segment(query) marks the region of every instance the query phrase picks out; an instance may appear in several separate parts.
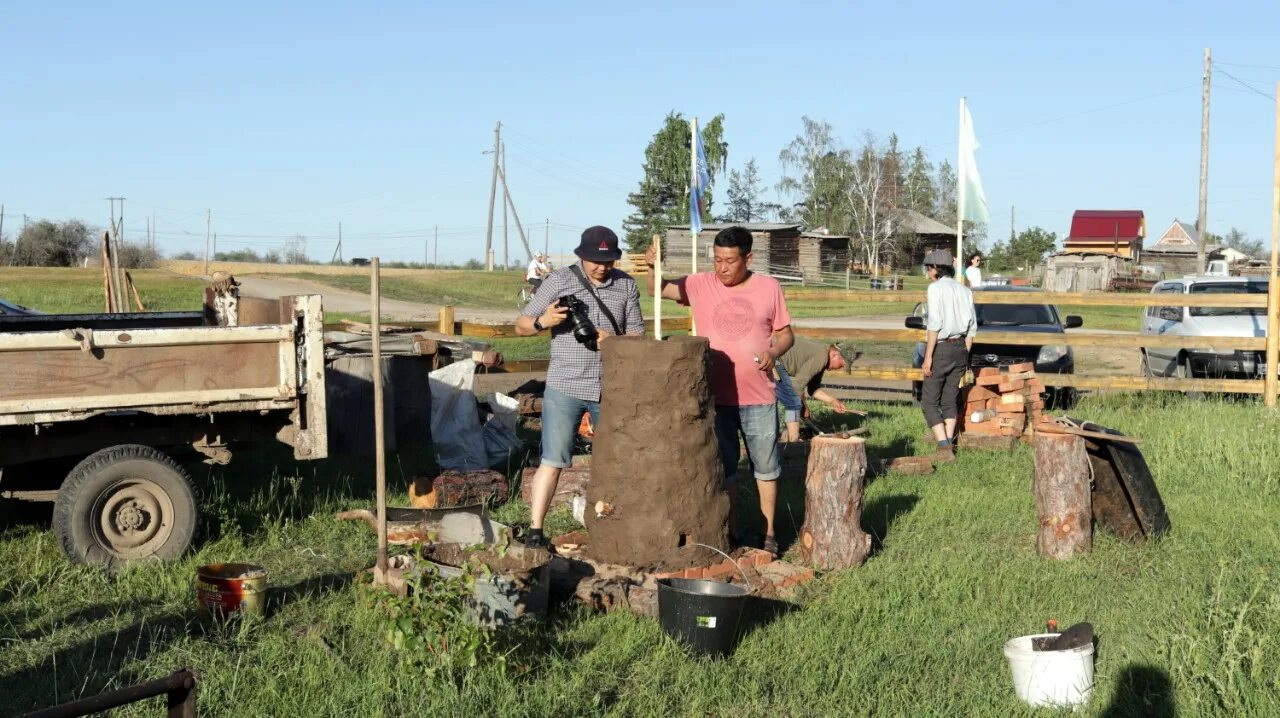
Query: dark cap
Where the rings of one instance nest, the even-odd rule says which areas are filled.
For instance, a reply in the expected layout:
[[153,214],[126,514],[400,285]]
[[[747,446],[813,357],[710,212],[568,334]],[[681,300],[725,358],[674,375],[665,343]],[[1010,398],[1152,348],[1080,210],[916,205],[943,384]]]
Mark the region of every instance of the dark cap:
[[617,235],[607,227],[601,226],[588,227],[582,234],[580,244],[574,251],[575,255],[584,260],[601,263],[618,261],[622,256]]
[[944,249],[936,249],[929,252],[924,259],[925,266],[949,266],[954,264],[954,259],[949,251]]

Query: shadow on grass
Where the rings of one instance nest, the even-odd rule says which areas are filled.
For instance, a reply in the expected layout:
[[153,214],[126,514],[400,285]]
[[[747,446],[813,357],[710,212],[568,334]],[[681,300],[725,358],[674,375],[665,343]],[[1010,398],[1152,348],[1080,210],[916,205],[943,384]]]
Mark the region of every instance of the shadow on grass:
[[755,631],[763,628],[775,621],[800,608],[799,605],[785,601],[757,596],[748,596],[745,602],[741,619],[740,639]]
[[1164,669],[1148,665],[1132,665],[1125,668],[1118,677],[1115,689],[1110,703],[1100,715],[1103,718],[1174,718],[1176,714],[1174,691],[1169,675]]
[[893,523],[902,515],[911,511],[920,500],[916,495],[894,494],[886,496],[878,497],[865,505],[862,514],[862,526],[872,537],[871,557],[877,555],[882,549]]
[[[172,642],[186,636],[190,617],[178,614],[166,614],[135,622],[122,629],[103,632],[63,648],[34,665],[0,674],[0,694],[6,697],[4,709],[22,713],[35,710],[140,682],[150,677],[137,674],[125,666],[143,664],[153,652],[166,650]],[[108,615],[115,608],[103,606]]]

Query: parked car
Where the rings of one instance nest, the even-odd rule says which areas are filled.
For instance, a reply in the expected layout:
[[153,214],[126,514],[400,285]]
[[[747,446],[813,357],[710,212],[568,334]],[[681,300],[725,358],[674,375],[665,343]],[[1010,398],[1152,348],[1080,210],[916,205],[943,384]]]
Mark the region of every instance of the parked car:
[[[1170,306],[1149,306],[1144,313],[1141,334],[1156,336],[1181,336],[1187,339],[1186,345],[1176,347],[1143,347],[1141,367],[1145,376],[1192,378],[1260,378],[1265,370],[1264,351],[1198,347],[1195,337],[1264,337],[1266,332],[1267,319],[1266,308]],[[1152,294],[1199,294],[1210,293],[1233,294],[1267,294],[1268,280],[1258,277],[1199,276],[1165,280],[1158,283],[1152,289]]]
[[[1072,315],[1061,318],[1055,306],[1031,302],[1040,290],[1034,288],[1006,286],[985,286],[976,292],[1014,292],[1027,294],[1028,304],[976,304],[978,328],[970,358],[970,365],[976,368],[1034,362],[1037,373],[1054,374],[1074,374],[1074,356],[1070,347],[1064,344],[1052,343],[1055,335],[1062,335],[1066,329],[1083,326],[1082,317]],[[1043,345],[1008,345],[983,342],[983,334],[988,331],[1046,334]],[[1059,387],[1046,390],[1046,406],[1064,410],[1073,406],[1079,395],[1075,387]],[[918,304],[904,324],[909,328],[925,329],[926,304]],[[918,343],[915,352],[913,366],[919,369],[923,364],[925,343]],[[913,395],[918,401],[922,382],[913,382]]]

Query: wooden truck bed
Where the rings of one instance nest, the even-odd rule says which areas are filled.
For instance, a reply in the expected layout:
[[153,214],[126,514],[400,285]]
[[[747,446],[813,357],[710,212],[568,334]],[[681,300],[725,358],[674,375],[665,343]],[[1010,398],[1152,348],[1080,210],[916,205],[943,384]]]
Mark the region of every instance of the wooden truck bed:
[[293,446],[297,459],[319,459],[327,455],[322,309],[320,296],[300,296],[256,301],[260,322],[247,326],[205,326],[207,313],[191,312],[85,315],[54,315],[11,318],[0,325],[0,428],[58,424],[117,414],[164,416],[221,414],[227,412],[290,413],[288,425],[278,438]]

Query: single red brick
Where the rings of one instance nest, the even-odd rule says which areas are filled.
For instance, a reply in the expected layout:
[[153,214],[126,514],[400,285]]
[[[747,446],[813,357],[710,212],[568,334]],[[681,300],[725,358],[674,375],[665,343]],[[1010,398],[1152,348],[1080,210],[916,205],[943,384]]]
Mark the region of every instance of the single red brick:
[[997,387],[1001,393],[1009,393],[1023,388],[1025,383],[1024,381],[1020,379],[1010,381],[1001,383]]
[[1025,363],[1021,363],[1008,366],[1008,371],[1011,373],[1017,373],[1021,372],[1034,371],[1035,368],[1034,363],[1027,362]]
[[735,565],[727,560],[721,562],[704,570],[704,577],[709,579],[722,577],[736,575],[738,571]]

